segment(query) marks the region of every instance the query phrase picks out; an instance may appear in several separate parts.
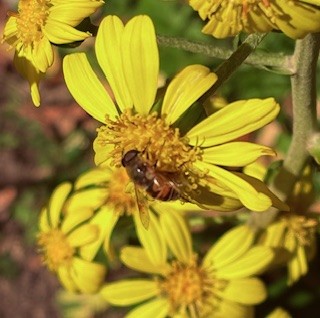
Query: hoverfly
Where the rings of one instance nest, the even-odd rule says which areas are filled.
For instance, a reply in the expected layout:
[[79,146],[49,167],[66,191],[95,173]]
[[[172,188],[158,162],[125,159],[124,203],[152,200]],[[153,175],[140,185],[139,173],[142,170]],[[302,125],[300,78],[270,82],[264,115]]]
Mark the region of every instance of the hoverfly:
[[146,199],[136,186],[144,189],[149,195],[155,199],[163,201],[169,201],[181,199],[182,197],[180,190],[181,184],[175,181],[174,174],[168,172],[158,171],[155,166],[153,166],[144,161],[141,155],[141,152],[136,150],[130,150],[124,154],[121,161],[123,167],[125,167],[128,175],[135,185],[135,189],[139,213],[142,224],[147,230],[149,223],[149,214],[146,202]]

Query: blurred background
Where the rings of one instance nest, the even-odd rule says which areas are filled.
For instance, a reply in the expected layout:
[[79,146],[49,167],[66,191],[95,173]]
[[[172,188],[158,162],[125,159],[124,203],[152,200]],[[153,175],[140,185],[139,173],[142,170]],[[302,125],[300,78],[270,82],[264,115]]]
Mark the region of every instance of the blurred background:
[[[79,174],[94,166],[92,144],[96,134],[95,129],[100,125],[85,113],[74,101],[66,88],[61,69],[63,55],[76,51],[72,49],[56,48],[55,62],[40,85],[41,107],[37,108],[33,106],[29,93],[28,83],[16,72],[12,63],[13,53],[4,43],[0,48],[0,229],[0,317],[32,317],[36,318],[49,317],[122,317],[125,311],[120,309],[107,309],[101,301],[88,296],[73,296],[62,291],[56,278],[41,264],[36,245],[37,222],[40,209],[47,201],[54,187],[62,181],[67,180],[74,181]],[[291,122],[290,77],[257,69],[243,64],[219,92],[219,96],[230,102],[237,99],[275,97],[282,106],[282,112],[278,122],[269,125],[252,136],[257,142],[275,147],[278,153],[278,159],[282,158],[290,142]],[[203,25],[197,14],[184,1],[164,0],[107,0],[105,6],[91,19],[96,25],[107,14],[118,14],[124,21],[137,14],[147,14],[153,19],[157,34],[165,36],[177,36],[194,41],[215,44],[228,48],[233,48],[233,39],[218,41],[209,36],[202,35],[200,31]],[[284,272],[263,277],[269,285],[270,299],[257,308],[257,317],[263,317],[276,306],[283,306],[295,317],[320,317],[320,260],[318,255],[312,262],[309,274],[289,290],[286,286]],[[213,69],[223,61],[176,49],[160,47],[160,58],[161,76],[164,82],[184,66],[195,63],[202,63]],[[269,34],[258,49],[274,52],[285,52],[291,55],[295,42],[279,34]],[[0,5],[0,29],[2,34],[8,10],[16,11],[17,0],[1,0]],[[94,39],[90,39],[77,48],[78,51],[87,51],[98,73],[102,74],[95,59],[93,48]],[[311,209],[316,213],[320,212],[319,205],[315,204]],[[316,179],[316,185],[318,191],[320,182]]]

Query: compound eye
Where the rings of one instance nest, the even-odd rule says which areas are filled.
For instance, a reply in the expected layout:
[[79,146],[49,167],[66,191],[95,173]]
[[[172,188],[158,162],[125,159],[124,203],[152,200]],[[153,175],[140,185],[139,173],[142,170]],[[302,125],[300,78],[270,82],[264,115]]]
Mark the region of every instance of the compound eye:
[[123,157],[121,161],[123,167],[125,167],[133,160],[138,156],[140,152],[136,150],[131,150],[127,152],[126,152]]

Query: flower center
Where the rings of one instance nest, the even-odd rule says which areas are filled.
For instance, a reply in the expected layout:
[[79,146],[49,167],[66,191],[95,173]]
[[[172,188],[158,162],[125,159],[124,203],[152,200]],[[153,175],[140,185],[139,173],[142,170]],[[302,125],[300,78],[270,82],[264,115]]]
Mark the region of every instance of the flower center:
[[200,313],[204,313],[204,309],[205,305],[208,305],[208,297],[212,296],[212,287],[213,283],[207,275],[206,271],[197,265],[196,257],[194,257],[190,264],[184,264],[178,261],[174,261],[171,265],[171,271],[169,272],[164,280],[159,282],[160,289],[169,299],[173,313],[177,313],[181,311],[188,310],[191,317],[197,317]]
[[50,0],[20,0],[18,8],[17,21],[18,37],[20,41],[24,43],[24,45],[32,45],[38,42],[42,39],[43,34],[42,30],[48,16],[49,12]]
[[296,215],[286,218],[289,234],[295,236],[299,243],[300,244],[304,246],[308,246],[312,243],[316,230],[316,228],[318,224],[317,220],[301,216]]
[[122,216],[125,212],[129,215],[133,214],[136,208],[136,204],[133,196],[129,192],[127,187],[130,180],[127,174],[125,169],[121,167],[120,169],[116,168],[109,182],[108,187],[108,193],[107,204],[113,206],[115,212]]
[[74,254],[74,249],[69,243],[64,233],[57,229],[53,229],[47,232],[40,233],[38,239],[38,244],[43,255],[43,260],[50,270],[54,271],[58,270],[59,266],[64,265],[69,265],[71,261]]
[[102,126],[98,130],[97,142],[101,145],[114,144],[114,149],[110,154],[113,160],[113,164],[117,166],[121,166],[121,160],[124,154],[130,150],[135,150],[140,151],[143,160],[160,171],[171,172],[179,172],[188,170],[191,164],[198,159],[201,153],[200,147],[192,147],[188,145],[185,139],[180,137],[179,129],[173,128],[166,124],[164,118],[159,118],[157,112],[143,116],[139,114],[132,114],[130,109],[122,113],[116,121],[106,118],[106,126]]

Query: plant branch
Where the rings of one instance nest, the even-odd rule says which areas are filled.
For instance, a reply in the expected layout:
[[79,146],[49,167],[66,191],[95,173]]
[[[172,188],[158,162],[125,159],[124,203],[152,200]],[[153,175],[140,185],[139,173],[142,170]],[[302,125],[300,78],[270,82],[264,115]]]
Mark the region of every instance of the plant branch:
[[[294,54],[292,58],[293,62],[296,66],[296,73],[291,77],[293,112],[293,134],[292,139],[288,153],[279,172],[270,185],[271,190],[282,200],[286,201],[293,188],[294,184],[299,178],[306,163],[308,158],[307,143],[312,134],[316,131],[316,68],[320,45],[320,33],[316,34],[310,34],[301,40],[297,40]],[[263,213],[253,213],[248,224],[257,229],[266,227],[276,216],[279,211],[273,208]]]
[[[181,49],[189,52],[202,54],[206,56],[226,60],[232,55],[234,51],[230,49],[217,46],[212,44],[198,43],[186,40],[181,38],[176,38],[157,35],[157,39],[159,46]],[[259,52],[255,52],[247,57],[244,63],[260,68],[264,68],[277,70],[280,72],[288,74],[292,74],[293,72],[290,62],[290,56],[283,55],[283,54]]]

